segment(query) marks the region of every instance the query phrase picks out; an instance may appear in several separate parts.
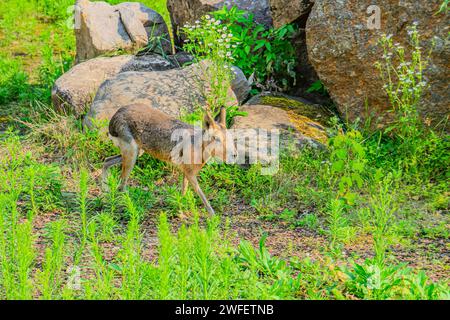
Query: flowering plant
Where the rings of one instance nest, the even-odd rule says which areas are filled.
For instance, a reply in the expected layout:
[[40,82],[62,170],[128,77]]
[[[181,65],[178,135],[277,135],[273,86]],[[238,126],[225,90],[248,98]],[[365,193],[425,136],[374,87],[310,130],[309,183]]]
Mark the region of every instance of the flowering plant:
[[384,52],[382,61],[375,63],[385,84],[383,87],[386,92],[395,115],[393,123],[383,131],[401,142],[391,151],[396,153],[402,170],[409,171],[435,166],[432,159],[439,153],[444,144],[427,126],[431,125],[429,118],[422,122],[418,111],[419,104],[424,91],[429,87],[424,72],[430,61],[432,46],[427,54],[420,45],[421,40],[416,23],[408,29],[409,44],[407,49],[398,43],[394,42],[392,34],[383,36],[380,42]]
[[423,58],[422,49],[420,46],[420,38],[417,29],[417,23],[408,29],[408,34],[410,38],[410,42],[413,49],[410,55],[410,59],[406,56],[405,48],[398,43],[394,43],[391,35],[384,35],[380,41],[384,52],[383,57],[383,61],[376,64],[384,83],[383,88],[387,94],[394,110],[400,113],[402,117],[416,122],[417,105],[427,84],[424,78],[423,73],[427,63]]
[[184,48],[188,52],[194,55],[197,60],[207,59],[209,62],[203,76],[206,76],[208,85],[207,92],[205,92],[205,98],[207,103],[210,107],[212,112],[217,113],[221,106],[227,106],[227,92],[235,75],[233,74],[232,65],[234,60],[233,53],[236,49],[238,44],[235,39],[234,35],[230,32],[229,26],[209,15],[206,15],[199,20],[195,21],[195,24],[186,24],[182,30],[186,38]]

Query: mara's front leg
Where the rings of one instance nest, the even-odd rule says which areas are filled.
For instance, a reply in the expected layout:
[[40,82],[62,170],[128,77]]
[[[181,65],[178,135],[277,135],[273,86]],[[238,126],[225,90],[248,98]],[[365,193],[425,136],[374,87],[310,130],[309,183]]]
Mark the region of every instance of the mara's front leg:
[[121,164],[122,160],[121,154],[116,156],[110,157],[106,159],[102,170],[101,181],[102,189],[105,191],[109,191],[108,188],[107,181],[108,177],[109,169],[113,166]]
[[187,175],[183,174],[182,191],[182,195],[185,196],[186,194],[189,183],[189,181],[186,176]]
[[206,209],[210,216],[214,216],[215,215],[215,211],[214,210],[211,206],[205,195],[201,189],[195,176],[187,176],[187,178],[194,190],[199,196],[201,199]]

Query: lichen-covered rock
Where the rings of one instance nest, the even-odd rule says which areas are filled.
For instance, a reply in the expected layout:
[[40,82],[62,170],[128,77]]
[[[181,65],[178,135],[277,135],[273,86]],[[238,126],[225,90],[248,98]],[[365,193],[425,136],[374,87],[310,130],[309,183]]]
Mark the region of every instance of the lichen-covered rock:
[[269,95],[263,94],[253,98],[239,109],[241,111],[246,112],[248,116],[239,116],[234,119],[233,129],[263,129],[269,131],[273,129],[279,130],[281,139],[280,143],[282,147],[292,147],[299,148],[306,144],[314,146],[326,145],[328,137],[326,129],[333,114],[323,107],[319,105],[312,104],[299,98],[291,97],[284,95]]
[[[449,73],[448,62],[450,61],[448,35],[448,14],[436,14],[442,1],[438,0],[419,1],[413,0],[381,0],[376,2],[381,10],[381,29],[368,30],[367,22],[371,14],[367,14],[367,8],[375,2],[366,0],[322,0],[315,3],[307,24],[307,43],[310,60],[342,114],[351,121],[357,118],[365,119],[373,114],[381,126],[391,121],[392,113],[387,112],[390,108],[387,97],[382,88],[383,84],[374,65],[382,56],[381,50],[377,44],[382,34],[392,34],[394,41],[405,47],[407,51],[411,49],[406,28],[416,22],[422,39],[421,45],[427,54],[432,48],[431,61],[424,73],[429,85],[424,95],[419,110],[423,117],[432,119],[436,123],[449,117],[450,91],[448,85]],[[434,37],[435,46],[431,45]]]
[[[205,76],[208,72],[207,61],[191,65],[185,68],[164,71],[144,72],[128,72],[122,73],[104,82],[98,91],[90,110],[85,119],[85,125],[92,128],[94,124],[104,120],[109,121],[119,108],[132,104],[143,104],[160,110],[172,116],[179,117],[186,113],[192,112],[198,107],[205,106],[204,95],[208,90]],[[250,88],[243,73],[235,67],[236,77],[228,92],[229,104],[241,104],[249,94]]]
[[171,69],[179,67],[193,58],[188,55],[181,53],[177,55],[170,56],[166,59],[158,55],[139,56],[125,55],[113,57],[98,57],[76,65],[56,81],[52,91],[52,99],[53,105],[57,110],[78,115],[83,114],[92,102],[95,95],[100,86],[104,81],[113,77],[122,72],[133,71],[159,71]]
[[299,19],[304,16],[308,15],[315,0],[270,0],[270,8],[274,27],[278,28],[283,26],[283,25],[291,23]]
[[242,10],[245,10],[253,14],[257,23],[263,24],[268,26],[272,25],[272,21],[270,13],[269,0],[188,0],[167,0],[167,6],[171,17],[173,30],[176,44],[182,46],[182,40],[179,31],[186,23],[192,23],[207,13],[222,9],[224,5],[230,8],[235,6]]
[[149,45],[149,41],[158,42],[162,51],[168,54],[172,53],[172,48],[168,29],[161,15],[140,3],[134,2],[126,2],[113,6],[105,2],[91,2],[87,0],[78,0],[76,4],[76,23],[75,30],[77,49],[77,62],[84,61],[108,53],[114,52],[118,50],[130,50],[144,47]]

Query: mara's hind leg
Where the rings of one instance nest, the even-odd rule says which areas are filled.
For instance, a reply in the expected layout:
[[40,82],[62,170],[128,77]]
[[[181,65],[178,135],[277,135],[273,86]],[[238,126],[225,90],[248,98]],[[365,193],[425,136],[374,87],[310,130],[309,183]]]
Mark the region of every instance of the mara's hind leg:
[[107,179],[109,171],[109,169],[113,166],[121,164],[122,160],[122,159],[121,155],[115,155],[117,156],[110,157],[106,159],[104,164],[103,166],[101,180],[102,188],[103,190],[107,190],[108,188],[107,183]]
[[139,148],[135,141],[133,140],[128,143],[123,141],[120,145],[122,161],[122,168],[121,179],[120,190],[123,191],[125,190],[129,177],[134,166],[136,162],[139,152]]

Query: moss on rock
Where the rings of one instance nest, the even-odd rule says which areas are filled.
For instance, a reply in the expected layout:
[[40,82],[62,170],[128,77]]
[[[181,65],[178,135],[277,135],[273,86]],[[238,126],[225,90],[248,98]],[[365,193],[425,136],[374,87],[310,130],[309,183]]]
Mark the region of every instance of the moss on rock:
[[313,104],[307,101],[300,98],[288,96],[283,94],[262,94],[252,98],[247,104],[252,105],[266,105],[280,108],[291,112],[296,114],[300,117],[305,117],[310,119],[318,123],[322,126],[329,126],[329,121],[334,115],[334,114],[321,105]]

